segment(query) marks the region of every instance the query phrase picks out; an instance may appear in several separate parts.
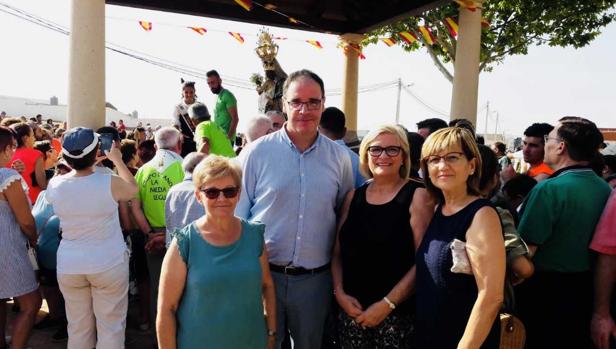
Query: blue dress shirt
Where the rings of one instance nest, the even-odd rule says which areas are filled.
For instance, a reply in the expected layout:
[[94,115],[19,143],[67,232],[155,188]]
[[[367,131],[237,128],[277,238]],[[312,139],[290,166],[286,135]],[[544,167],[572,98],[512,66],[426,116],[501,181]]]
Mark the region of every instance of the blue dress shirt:
[[311,269],[319,267],[330,262],[336,230],[337,212],[349,190],[353,189],[353,177],[351,161],[347,151],[326,137],[319,134],[313,144],[302,153],[297,149],[288,136],[284,128],[257,140],[242,151],[243,185],[240,200],[235,213],[240,217],[253,221],[260,221],[266,225],[265,240],[270,262],[277,265],[289,265]]

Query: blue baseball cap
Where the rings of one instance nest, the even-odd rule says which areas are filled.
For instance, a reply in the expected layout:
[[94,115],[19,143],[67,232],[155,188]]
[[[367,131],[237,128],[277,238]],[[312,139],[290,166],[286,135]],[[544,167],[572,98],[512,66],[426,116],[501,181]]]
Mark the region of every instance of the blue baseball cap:
[[63,155],[75,159],[81,159],[95,149],[99,141],[99,135],[90,128],[81,127],[77,127],[71,129],[65,133],[63,137],[62,150]]

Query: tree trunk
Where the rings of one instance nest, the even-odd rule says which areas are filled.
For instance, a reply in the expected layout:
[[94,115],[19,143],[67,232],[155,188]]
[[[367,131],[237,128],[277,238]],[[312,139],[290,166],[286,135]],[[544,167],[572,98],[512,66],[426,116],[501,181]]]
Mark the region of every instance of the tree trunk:
[[434,63],[438,69],[444,76],[449,82],[453,84],[453,76],[439,59],[435,54],[431,47],[428,45],[426,45],[427,50]]

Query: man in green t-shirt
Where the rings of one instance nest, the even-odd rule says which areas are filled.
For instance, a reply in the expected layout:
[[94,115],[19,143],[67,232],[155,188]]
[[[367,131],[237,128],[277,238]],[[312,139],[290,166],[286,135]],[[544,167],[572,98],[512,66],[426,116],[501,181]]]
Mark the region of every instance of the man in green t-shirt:
[[195,132],[195,141],[197,145],[197,150],[205,154],[212,154],[230,157],[235,157],[236,155],[229,140],[224,132],[215,122],[211,121],[211,117],[206,106],[202,103],[197,102],[190,106],[188,110],[188,114],[195,125],[197,125]]
[[519,314],[525,324],[527,332],[526,348],[590,348],[590,336],[589,331],[592,306],[592,284],[591,255],[588,247],[606,201],[610,193],[610,188],[604,180],[595,174],[589,165],[595,156],[603,138],[595,124],[588,120],[577,117],[563,117],[550,133],[544,137],[545,151],[544,162],[557,172],[535,186],[523,205],[520,223],[518,229],[522,238],[527,242],[535,265],[536,273],[517,288],[516,301]]
[[225,133],[228,139],[233,143],[235,139],[236,130],[239,120],[237,109],[237,102],[233,94],[222,86],[222,80],[216,70],[211,70],[206,73],[207,77],[207,82],[209,87],[213,93],[218,95],[214,112],[214,121]]
[[138,196],[131,201],[131,212],[140,229],[146,236],[147,242],[145,246],[148,269],[150,277],[150,311],[152,319],[156,319],[156,304],[158,293],[158,286],[163,259],[165,252],[165,204],[167,193],[172,186],[182,181],[184,177],[184,172],[182,168],[182,159],[180,155],[182,147],[181,134],[175,127],[164,127],[155,132],[155,141],[157,149],[155,156],[140,168],[135,176],[139,191]]

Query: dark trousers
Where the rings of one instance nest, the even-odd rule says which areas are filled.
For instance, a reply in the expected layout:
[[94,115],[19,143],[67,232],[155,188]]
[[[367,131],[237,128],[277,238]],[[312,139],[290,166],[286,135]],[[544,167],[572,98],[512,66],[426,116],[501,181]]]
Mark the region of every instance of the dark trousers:
[[526,349],[567,348],[578,348],[585,349],[591,347],[590,332],[589,332],[593,298],[592,289],[592,272],[574,273],[537,272],[533,276],[520,285],[516,287],[516,302],[518,313],[526,328],[527,336]]

